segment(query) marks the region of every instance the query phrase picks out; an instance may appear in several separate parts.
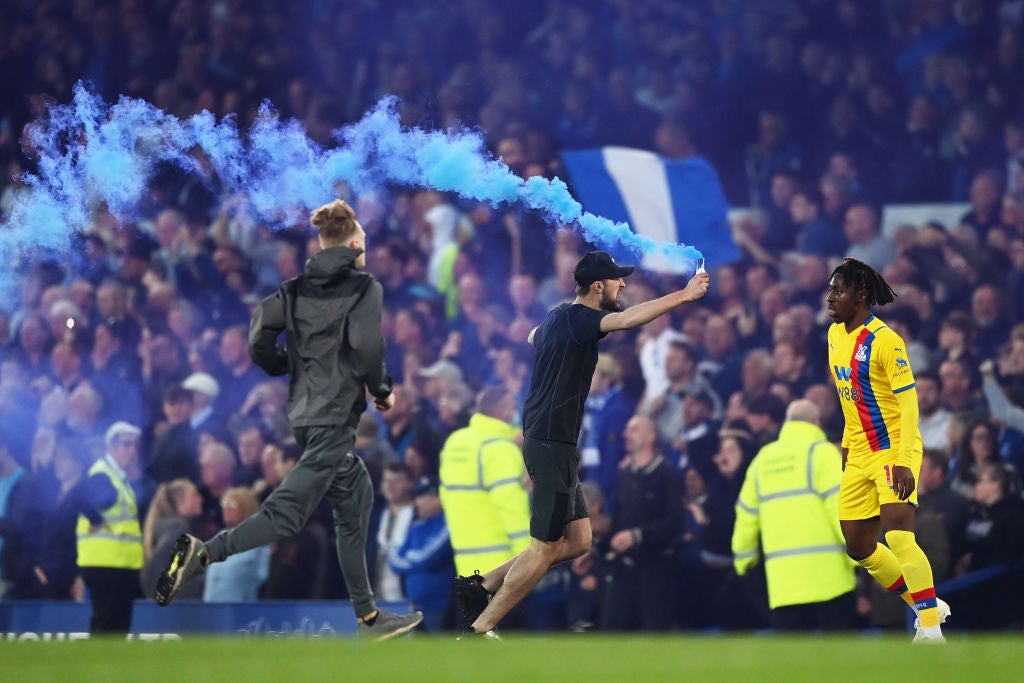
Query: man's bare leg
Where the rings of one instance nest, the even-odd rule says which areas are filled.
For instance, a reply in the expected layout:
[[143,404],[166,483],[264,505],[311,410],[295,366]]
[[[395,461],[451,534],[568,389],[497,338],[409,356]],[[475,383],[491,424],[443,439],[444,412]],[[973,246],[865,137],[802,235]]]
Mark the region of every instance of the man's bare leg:
[[497,577],[504,567],[504,574],[499,588],[485,610],[471,626],[475,632],[482,633],[493,629],[537,584],[551,566],[560,562],[574,559],[589,550],[592,538],[589,518],[571,521],[566,527],[565,536],[557,541],[549,542],[533,539],[531,546],[511,560],[485,575],[485,588],[492,576]]
[[[521,555],[527,551],[523,551],[499,566],[483,574],[483,585],[485,589],[492,593],[494,593],[503,585],[511,567]],[[578,555],[568,552],[568,546],[563,546],[561,554],[550,566],[554,566],[563,562],[575,559]]]

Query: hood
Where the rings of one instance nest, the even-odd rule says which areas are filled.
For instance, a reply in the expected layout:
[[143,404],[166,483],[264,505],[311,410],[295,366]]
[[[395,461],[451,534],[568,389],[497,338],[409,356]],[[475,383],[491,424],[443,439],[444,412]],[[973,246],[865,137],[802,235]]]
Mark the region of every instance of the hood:
[[324,285],[350,276],[350,271],[355,270],[354,261],[364,251],[348,247],[340,246],[325,249],[313,255],[306,263],[304,272],[310,282],[317,285]]

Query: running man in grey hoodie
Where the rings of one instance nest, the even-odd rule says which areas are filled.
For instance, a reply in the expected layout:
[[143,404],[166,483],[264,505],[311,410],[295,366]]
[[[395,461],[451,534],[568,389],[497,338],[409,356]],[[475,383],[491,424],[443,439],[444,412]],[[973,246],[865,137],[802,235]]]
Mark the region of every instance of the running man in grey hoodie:
[[[307,261],[304,274],[283,283],[278,292],[264,300],[253,316],[248,345],[253,361],[271,376],[289,375],[288,415],[296,438],[304,453],[294,468],[266,500],[260,511],[233,528],[221,532],[205,543],[187,533],[180,538],[170,564],[158,579],[156,598],[161,606],[169,603],[183,584],[203,570],[209,563],[298,534],[325,495],[333,507],[339,560],[354,608],[359,632],[379,641],[409,632],[422,620],[422,613],[399,615],[377,610],[367,572],[365,552],[373,492],[366,468],[354,451],[355,430],[369,391],[378,410],[386,411],[393,407],[392,382],[384,362],[385,344],[381,331],[382,285],[365,271],[365,233],[352,208],[341,199],[314,210],[310,222],[317,230],[322,250]],[[285,348],[277,342],[281,332],[286,334]]]

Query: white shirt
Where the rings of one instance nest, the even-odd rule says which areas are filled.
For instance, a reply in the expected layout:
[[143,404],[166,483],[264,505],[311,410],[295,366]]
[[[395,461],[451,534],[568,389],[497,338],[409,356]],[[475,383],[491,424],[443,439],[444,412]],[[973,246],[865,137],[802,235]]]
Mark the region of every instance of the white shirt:
[[[670,327],[665,329],[658,337],[646,341],[642,344],[639,355],[639,362],[646,386],[645,403],[666,393],[670,386],[665,370],[665,360],[668,348],[671,343],[678,340],[686,341],[687,337],[680,332]],[[642,412],[648,406],[642,406],[638,409]]]
[[924,448],[930,450],[940,450],[948,454],[950,450],[950,445],[948,429],[952,414],[945,407],[941,407],[929,416],[919,415],[919,425]]
[[390,569],[390,565],[393,558],[405,539],[414,516],[415,508],[411,502],[393,514],[389,508],[385,509],[381,518],[377,536],[378,546],[377,579],[377,598],[382,601],[403,601],[405,597],[402,588],[400,577]]

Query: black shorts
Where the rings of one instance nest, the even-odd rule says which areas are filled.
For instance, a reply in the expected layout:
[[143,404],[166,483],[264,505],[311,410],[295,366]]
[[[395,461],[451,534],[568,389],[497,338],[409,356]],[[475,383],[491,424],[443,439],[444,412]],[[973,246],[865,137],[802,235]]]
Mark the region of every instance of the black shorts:
[[578,455],[575,446],[570,444],[526,438],[523,445],[524,461],[533,485],[530,528],[531,536],[541,541],[556,542],[564,536],[566,525],[573,521],[589,517],[578,475]]

